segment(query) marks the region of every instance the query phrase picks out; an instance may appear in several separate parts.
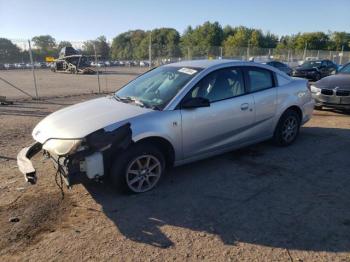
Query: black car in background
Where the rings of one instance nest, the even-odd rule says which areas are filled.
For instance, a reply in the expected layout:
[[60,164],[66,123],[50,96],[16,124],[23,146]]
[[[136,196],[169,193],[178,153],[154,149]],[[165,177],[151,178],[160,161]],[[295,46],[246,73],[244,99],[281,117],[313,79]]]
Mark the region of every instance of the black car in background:
[[271,61],[263,63],[263,64],[269,65],[276,68],[285,73],[288,75],[291,75],[293,70],[287,65],[281,62],[277,61]]
[[312,84],[310,90],[311,88],[312,95],[315,100],[315,109],[322,109],[323,106],[333,108],[350,110],[350,62],[342,67],[336,75],[329,76],[322,79]]
[[324,77],[328,76],[337,72],[337,68],[338,68],[336,64],[329,60],[317,60],[313,61],[307,61],[293,70],[292,76],[306,78],[313,81],[317,81]]

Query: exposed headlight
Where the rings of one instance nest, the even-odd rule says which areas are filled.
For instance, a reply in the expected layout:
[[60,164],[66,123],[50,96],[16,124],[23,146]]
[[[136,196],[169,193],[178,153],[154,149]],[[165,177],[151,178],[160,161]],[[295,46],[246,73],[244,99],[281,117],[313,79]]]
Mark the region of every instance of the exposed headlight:
[[82,140],[73,140],[55,139],[50,139],[43,145],[43,149],[49,151],[47,152],[53,153],[60,156],[63,155],[65,155],[73,153],[78,149],[81,144]]
[[312,93],[317,93],[321,92],[321,89],[313,85],[311,85],[310,89]]

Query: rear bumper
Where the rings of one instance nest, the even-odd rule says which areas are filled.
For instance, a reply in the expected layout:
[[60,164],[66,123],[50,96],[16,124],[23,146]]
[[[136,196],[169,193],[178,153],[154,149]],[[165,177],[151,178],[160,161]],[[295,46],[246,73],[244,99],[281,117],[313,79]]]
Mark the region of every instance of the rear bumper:
[[42,148],[42,144],[41,144],[37,142],[35,143],[34,143],[28,147],[24,148],[18,153],[17,158],[17,164],[26,181],[32,184],[35,184],[37,179],[36,175],[36,171],[30,159],[39,152]]

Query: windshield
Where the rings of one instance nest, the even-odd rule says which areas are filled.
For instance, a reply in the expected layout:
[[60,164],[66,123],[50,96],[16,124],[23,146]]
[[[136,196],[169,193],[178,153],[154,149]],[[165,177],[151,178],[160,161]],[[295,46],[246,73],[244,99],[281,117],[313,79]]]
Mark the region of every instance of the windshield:
[[339,73],[342,74],[350,74],[350,63],[346,65],[340,69]]
[[201,69],[199,68],[179,67],[163,66],[150,71],[142,75],[129,83],[115,93],[115,97],[119,100],[125,102],[134,102],[139,105],[157,109],[163,109],[177,93],[181,90],[183,86],[187,84]]
[[321,66],[322,62],[320,61],[308,61],[306,62],[305,62],[300,66],[301,68],[306,69],[317,68]]

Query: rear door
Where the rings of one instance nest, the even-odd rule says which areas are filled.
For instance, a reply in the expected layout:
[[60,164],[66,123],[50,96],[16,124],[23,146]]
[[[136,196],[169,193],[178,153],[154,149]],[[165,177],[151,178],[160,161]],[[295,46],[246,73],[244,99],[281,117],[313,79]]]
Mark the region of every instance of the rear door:
[[267,69],[256,67],[245,67],[245,74],[247,79],[249,91],[253,97],[255,110],[254,129],[255,138],[258,139],[266,136],[270,136],[274,129],[273,122],[274,124],[274,117],[276,113],[277,101],[277,91],[275,78],[273,72]]
[[218,151],[227,149],[250,139],[250,128],[254,121],[254,104],[252,95],[248,93],[245,87],[243,72],[240,68],[234,67],[217,70],[209,74],[196,84],[192,90],[187,95],[185,99],[196,97],[203,97],[210,100],[210,106],[201,108],[181,109],[182,121],[183,153],[185,159],[195,157],[199,157],[206,154],[213,154]]

